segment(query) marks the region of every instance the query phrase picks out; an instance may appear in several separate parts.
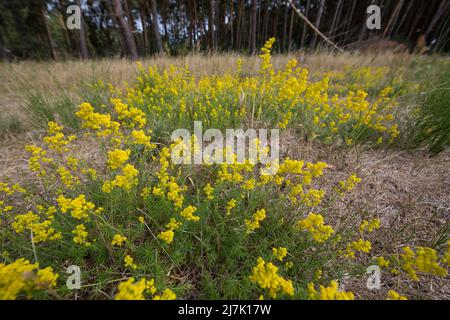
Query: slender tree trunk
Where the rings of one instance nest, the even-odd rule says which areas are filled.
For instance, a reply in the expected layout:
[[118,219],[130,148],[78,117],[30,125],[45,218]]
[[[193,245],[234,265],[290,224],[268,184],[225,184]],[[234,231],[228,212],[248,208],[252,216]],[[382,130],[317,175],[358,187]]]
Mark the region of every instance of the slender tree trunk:
[[257,22],[257,0],[252,0],[251,3],[251,12],[250,31],[249,35],[250,41],[249,51],[251,55],[252,55],[256,53],[256,42]]
[[290,24],[289,28],[288,45],[288,51],[289,53],[291,49],[292,37],[294,22],[294,17],[295,19],[294,13],[295,15],[294,10],[291,10]]
[[143,37],[144,53],[147,53],[149,48],[149,41],[147,25],[146,7],[146,3],[144,2],[140,2],[139,5],[140,20],[141,20],[143,32]]
[[130,27],[129,23],[125,20],[122,5],[120,0],[112,0],[114,12],[123,33],[127,48],[129,56],[132,60],[136,60],[139,58],[136,45],[133,34]]
[[210,13],[208,19],[208,31],[210,39],[209,40],[209,48],[211,52],[215,50],[215,8],[216,10],[215,0],[210,0]]
[[[308,27],[306,23],[307,22],[304,22],[303,27],[302,35],[301,39],[300,48],[303,48],[305,44],[307,33]],[[305,16],[308,20],[309,18],[309,13],[311,2],[311,0],[308,0],[306,4]]]
[[449,9],[450,5],[450,4],[449,0],[442,0],[442,1],[435,15],[434,16],[425,32],[426,35],[428,36],[433,30],[441,18],[445,13],[448,7]]
[[47,11],[43,4],[40,9],[40,12],[42,23],[44,27],[47,41],[50,51],[52,59],[56,60],[57,59],[57,55],[55,46],[49,27],[47,19]]
[[157,49],[158,53],[162,53],[163,52],[163,48],[161,36],[159,29],[159,24],[157,7],[156,0],[150,0],[152,14],[153,26],[156,42]]
[[287,29],[289,13],[289,9],[290,7],[288,3],[286,3],[285,6],[285,12],[283,28],[283,37],[282,50],[284,51],[286,47],[286,43]]
[[242,26],[243,4],[243,0],[238,0],[238,13],[236,33],[236,49],[239,50],[240,50],[242,41]]
[[383,38],[387,37],[388,36],[389,37],[391,33],[391,29],[392,29],[395,27],[394,22],[397,18],[403,6],[404,0],[400,0],[397,4],[391,15],[391,16],[386,26],[383,34]]
[[231,30],[230,37],[230,48],[233,48],[234,46],[234,23],[233,25],[234,19],[234,0],[230,0],[230,32]]
[[332,23],[330,30],[330,37],[333,38],[338,27],[338,23],[342,8],[343,2],[344,1],[340,0],[339,1],[336,8],[335,14],[333,18]]
[[[319,10],[316,19],[315,24],[316,28],[320,30],[320,24],[322,19],[323,11],[324,13],[325,4],[326,0],[320,0]],[[317,40],[317,33],[315,33],[313,38],[312,47],[312,48],[316,48]]]
[[268,37],[267,34],[269,31],[269,4],[270,4],[269,0],[265,0],[264,3],[264,12],[263,31],[263,41],[266,41]]
[[401,15],[402,17],[400,21],[397,25],[397,26],[393,32],[395,34],[397,34],[401,29],[408,16],[410,11],[412,8],[414,4],[414,1],[412,0],[410,0],[407,9]]
[[[89,58],[89,54],[87,46],[86,35],[84,21],[82,10],[81,11],[81,20],[79,34],[80,59],[87,59]],[[80,1],[81,0],[76,0],[76,4],[81,8]]]
[[345,34],[346,37],[349,38],[349,35],[352,25],[353,18],[356,7],[357,0],[353,0],[352,7],[351,9],[349,18]]

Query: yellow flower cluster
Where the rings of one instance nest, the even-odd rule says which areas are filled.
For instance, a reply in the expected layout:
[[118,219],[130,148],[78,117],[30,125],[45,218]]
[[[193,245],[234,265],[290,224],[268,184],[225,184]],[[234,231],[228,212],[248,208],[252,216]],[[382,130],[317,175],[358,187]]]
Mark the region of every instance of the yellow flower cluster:
[[158,236],[158,238],[164,241],[168,244],[171,244],[173,241],[174,235],[174,231],[178,229],[182,226],[182,223],[177,221],[175,218],[171,218],[170,222],[166,225],[167,230],[166,231],[162,231]]
[[118,247],[122,246],[123,243],[127,241],[127,237],[124,236],[119,234],[115,234],[112,239],[111,244],[114,246],[118,246]]
[[287,255],[287,248],[281,247],[279,248],[272,248],[272,252],[275,258],[279,260],[279,261],[283,261],[283,260]]
[[21,258],[9,264],[0,263],[0,300],[15,300],[20,294],[24,294],[28,297],[30,297],[34,291],[44,290],[55,287],[59,275],[54,273],[52,268],[48,267],[43,269],[38,269],[38,264],[32,264],[27,260]]
[[88,103],[82,103],[80,106],[79,111],[76,112],[76,116],[82,119],[82,127],[91,129],[96,131],[97,136],[101,137],[106,136],[113,134],[117,134],[120,127],[120,123],[112,120],[111,115],[94,112],[94,108]]
[[32,236],[32,242],[37,243],[48,241],[53,241],[58,240],[62,238],[61,232],[56,231],[52,225],[54,220],[55,208],[51,206],[44,214],[45,218],[42,222],[41,216],[30,211],[25,214],[16,215],[12,224],[13,229],[18,233],[22,233],[26,231],[30,231]]
[[371,233],[375,230],[380,228],[380,220],[378,219],[374,219],[369,221],[364,219],[359,228],[360,232],[361,233],[362,233],[366,232]]
[[182,210],[180,213],[181,216],[187,220],[196,222],[200,220],[200,217],[194,215],[194,212],[196,212],[197,208],[193,206],[190,205]]
[[308,292],[310,300],[354,300],[354,294],[351,292],[339,291],[338,285],[338,281],[331,281],[330,285],[327,287],[320,285],[319,291],[316,290],[313,283],[308,283]]
[[28,164],[30,171],[34,172],[40,177],[46,176],[47,171],[41,166],[44,164],[49,164],[53,163],[53,159],[49,157],[47,157],[47,151],[46,151],[39,147],[32,145],[28,145],[24,148],[29,152],[30,152],[31,156],[28,160]]
[[[62,195],[60,195],[57,199],[58,204],[62,213],[66,213],[70,211],[71,216],[76,219],[85,221],[89,220],[89,214],[94,211],[95,207],[93,203],[86,200],[86,196],[84,194],[80,194],[79,196],[73,199],[67,198]],[[96,212],[102,211],[99,207]]]
[[400,264],[402,269],[408,274],[411,279],[415,281],[419,281],[419,276],[417,275],[417,271],[428,274],[439,276],[445,276],[448,274],[447,270],[440,266],[439,263],[437,254],[435,250],[431,248],[427,247],[417,247],[416,252],[415,252],[408,246],[403,248],[403,252],[400,256]]
[[389,290],[387,294],[386,300],[408,300],[407,298],[401,295],[395,291],[393,290]]
[[150,136],[146,135],[144,131],[142,130],[133,130],[131,133],[132,141],[133,139],[133,144],[139,145],[143,145],[148,148],[150,149],[154,149],[156,146],[156,145],[150,142],[151,138]]
[[84,224],[78,224],[72,232],[73,236],[74,234],[73,241],[75,243],[87,247],[91,244],[87,241],[88,233]]
[[109,181],[105,181],[102,187],[102,191],[106,193],[111,193],[112,190],[117,187],[126,191],[130,191],[134,187],[137,185],[138,181],[137,177],[140,172],[131,164],[126,164],[121,170],[121,174],[117,174],[113,180]]
[[236,199],[232,199],[228,201],[226,205],[226,215],[228,216],[230,215],[232,210],[236,207],[237,202]]
[[63,127],[58,125],[54,122],[49,122],[48,125],[48,130],[49,136],[44,137],[43,140],[48,146],[49,148],[61,153],[69,151],[69,150],[66,146],[72,141],[76,138],[75,137],[74,135],[69,136],[66,140],[64,133],[62,131]]
[[366,253],[370,252],[371,248],[371,242],[367,240],[361,239],[356,240],[358,241],[353,241],[348,244],[346,248],[346,251],[345,256],[350,258],[354,258],[357,251],[361,252]]
[[346,192],[353,190],[357,185],[359,183],[363,180],[355,175],[357,174],[352,174],[347,180],[343,181],[339,181],[339,187],[338,192],[342,195]]
[[124,263],[125,267],[132,269],[137,269],[137,265],[134,263],[134,259],[130,255],[126,255],[124,258]]
[[114,170],[120,168],[127,161],[128,161],[131,151],[130,149],[126,150],[114,149],[116,150],[108,151],[107,164],[110,168]]
[[259,228],[260,228],[260,224],[266,217],[266,213],[265,209],[262,209],[255,212],[250,220],[246,219],[245,220],[245,224],[247,229],[247,233],[250,233]]
[[148,280],[143,278],[137,282],[134,278],[130,278],[125,281],[120,283],[118,287],[118,292],[115,297],[115,300],[146,300],[146,295],[153,296],[153,300],[172,300],[176,299],[176,295],[169,289],[164,289],[161,295],[155,295],[157,290],[154,279]]
[[324,219],[322,215],[318,214],[310,213],[307,217],[297,222],[297,227],[301,230],[307,230],[311,235],[315,241],[319,243],[323,243],[329,239],[334,232],[332,227],[324,224]]
[[277,298],[278,295],[281,294],[292,296],[294,295],[294,288],[291,280],[287,280],[278,274],[278,268],[273,264],[269,262],[265,262],[260,256],[257,261],[257,265],[253,269],[250,279],[251,281],[256,283],[263,289],[268,290],[269,296],[272,298]]

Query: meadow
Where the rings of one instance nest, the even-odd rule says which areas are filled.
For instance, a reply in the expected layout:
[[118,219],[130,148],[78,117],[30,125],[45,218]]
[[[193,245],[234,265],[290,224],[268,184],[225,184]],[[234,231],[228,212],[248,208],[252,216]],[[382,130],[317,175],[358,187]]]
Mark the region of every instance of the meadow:
[[[450,264],[449,205],[450,61],[448,57],[385,53],[381,54],[334,53],[271,55],[272,39],[268,40],[258,56],[251,57],[228,54],[208,56],[192,55],[177,58],[160,56],[135,63],[117,59],[91,61],[27,62],[0,65],[0,299],[308,299],[337,300],[364,299],[449,299],[448,273]],[[202,121],[203,129],[280,128],[280,157],[275,175],[262,175],[259,165],[250,161],[199,165],[173,164],[171,153],[187,147],[200,148],[195,138],[188,145],[169,139],[172,131],[179,128],[192,129],[195,121]],[[67,287],[68,266],[79,266],[81,283],[76,289]],[[369,285],[374,278],[368,266],[380,267],[380,286]],[[255,142],[260,155],[271,151]]]

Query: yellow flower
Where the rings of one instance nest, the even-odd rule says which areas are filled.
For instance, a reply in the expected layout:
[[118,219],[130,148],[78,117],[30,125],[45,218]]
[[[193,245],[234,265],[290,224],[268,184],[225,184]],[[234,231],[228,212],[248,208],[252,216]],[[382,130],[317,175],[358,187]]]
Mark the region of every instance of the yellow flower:
[[226,215],[230,215],[231,214],[231,210],[236,207],[236,203],[238,202],[234,199],[232,199],[228,201],[226,207]]
[[180,212],[180,215],[189,221],[193,221],[196,222],[200,220],[200,217],[198,216],[194,216],[193,214],[197,209],[197,208],[193,206],[189,206],[185,208]]
[[347,245],[346,250],[345,256],[350,258],[354,258],[357,251],[361,252],[366,253],[370,252],[371,248],[371,242],[367,240],[361,239],[357,239],[359,240],[351,242]]
[[79,225],[78,224],[72,232],[75,235],[73,239],[74,243],[79,244],[85,246],[90,246],[90,243],[87,241],[88,233],[86,230],[85,226],[82,224]]
[[389,267],[390,263],[388,260],[387,260],[382,256],[378,257],[377,256],[376,260],[379,267]]
[[20,258],[9,264],[0,263],[0,300],[14,300],[21,294],[26,294],[27,297],[31,297],[33,292],[36,291],[49,289],[55,287],[59,275],[54,273],[51,267],[44,268],[37,271],[38,267],[38,263],[32,264],[27,260]]
[[176,295],[171,290],[167,288],[168,289],[165,289],[161,295],[157,295],[153,297],[153,300],[174,300],[176,299]]
[[164,231],[160,233],[157,237],[162,240],[166,242],[167,244],[171,244],[173,242],[174,234],[173,230],[169,230],[171,229]]
[[409,300],[405,297],[400,295],[400,294],[393,290],[389,290],[386,297],[386,300]]
[[126,242],[127,240],[127,238],[126,237],[119,234],[115,234],[111,243],[114,246],[122,246],[123,242]]
[[380,227],[380,220],[378,219],[374,219],[369,221],[365,220],[364,219],[359,228],[360,232],[360,233],[369,232],[367,233],[372,233],[375,229],[379,229]]
[[137,269],[137,265],[134,263],[134,259],[129,255],[126,255],[124,258],[125,267],[128,267],[132,269]]
[[312,300],[354,300],[354,293],[350,292],[339,291],[337,281],[331,281],[330,286],[326,287],[320,285],[319,292],[315,289],[313,283],[308,283],[308,288],[309,298]]
[[297,226],[300,230],[307,230],[311,235],[315,241],[319,243],[323,243],[330,238],[334,231],[332,227],[324,224],[324,219],[322,215],[318,214],[311,213],[304,219],[298,221]]
[[214,189],[211,185],[210,183],[207,183],[205,187],[204,186],[203,191],[205,192],[205,196],[206,195],[208,200],[210,200],[214,199],[213,192],[214,194]]
[[262,209],[255,212],[250,220],[246,219],[245,218],[245,222],[247,229],[247,233],[250,233],[260,227],[260,222],[264,220],[266,217],[266,213],[265,209]]
[[284,261],[283,260],[287,255],[287,248],[281,247],[279,248],[272,248],[272,250],[274,257],[280,261]]
[[285,280],[282,276],[278,275],[278,269],[276,266],[269,262],[266,263],[260,256],[257,261],[257,265],[253,269],[250,279],[252,282],[256,282],[262,289],[267,289],[270,297],[272,298],[276,298],[278,294],[285,294],[290,296],[294,296],[294,288],[291,280]]
[[150,142],[150,136],[147,136],[143,130],[133,130],[131,133],[131,135],[133,139],[133,143],[139,145],[143,145],[147,147],[152,149],[156,147],[155,145]]
[[110,168],[114,170],[119,168],[127,161],[128,161],[131,151],[130,149],[126,150],[114,149],[116,150],[108,151],[107,164]]
[[118,288],[118,292],[116,296],[115,295],[115,300],[145,300],[144,294],[147,288],[147,282],[145,279],[141,279],[139,282],[135,282],[135,278],[129,278],[128,280],[119,284]]

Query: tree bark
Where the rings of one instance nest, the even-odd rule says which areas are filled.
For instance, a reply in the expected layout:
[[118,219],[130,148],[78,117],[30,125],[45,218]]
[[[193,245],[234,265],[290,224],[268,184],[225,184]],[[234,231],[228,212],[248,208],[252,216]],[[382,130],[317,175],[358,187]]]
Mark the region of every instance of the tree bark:
[[209,48],[211,52],[216,50],[215,49],[215,8],[216,10],[215,0],[210,0],[210,11],[208,19],[208,24],[209,42]]
[[[307,30],[308,28],[306,22],[304,22],[303,27],[302,35],[301,39],[300,48],[303,48],[305,44],[307,34]],[[308,20],[309,18],[309,11],[311,3],[311,0],[308,0],[306,5],[305,16]]]
[[129,56],[131,60],[136,60],[139,58],[136,45],[133,34],[130,27],[129,23],[125,20],[122,5],[120,0],[112,0],[113,5],[114,13],[118,21],[122,31],[127,48]]
[[155,37],[158,54],[163,52],[163,48],[161,36],[159,29],[158,14],[156,0],[150,0],[152,14],[153,26]]
[[449,0],[442,0],[442,1],[435,15],[434,16],[425,32],[426,36],[428,36],[433,30],[441,18],[445,13],[448,7],[450,7],[450,2],[447,1]]
[[257,0],[252,0],[251,3],[251,12],[250,31],[249,35],[250,39],[250,46],[249,51],[252,56],[256,53],[256,42],[257,22]]
[[[325,0],[321,0],[318,13],[316,19],[315,23],[315,27],[319,30],[320,30],[320,25],[325,6]],[[317,33],[315,33],[313,38],[312,47],[312,48],[316,48],[317,40]]]
[[87,46],[86,35],[84,21],[84,19],[80,3],[80,0],[76,0],[76,5],[80,6],[81,12],[81,20],[79,34],[80,59],[87,59],[89,58],[89,54]]
[[149,41],[147,25],[146,7],[146,3],[141,1],[139,4],[139,10],[140,18],[142,26],[143,32],[143,41],[144,51],[145,55],[148,51],[149,47]]

